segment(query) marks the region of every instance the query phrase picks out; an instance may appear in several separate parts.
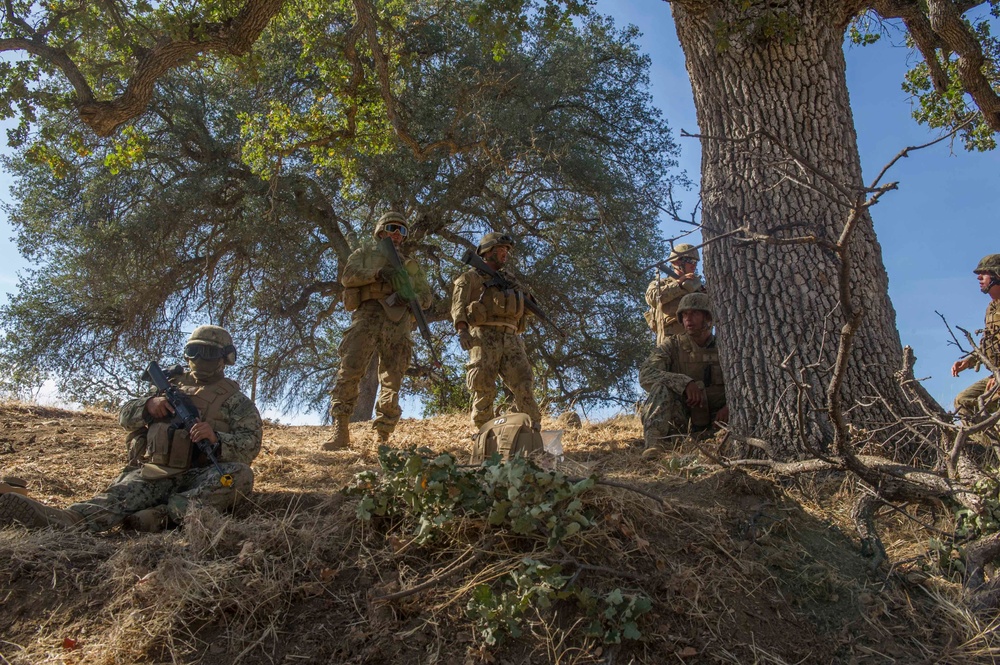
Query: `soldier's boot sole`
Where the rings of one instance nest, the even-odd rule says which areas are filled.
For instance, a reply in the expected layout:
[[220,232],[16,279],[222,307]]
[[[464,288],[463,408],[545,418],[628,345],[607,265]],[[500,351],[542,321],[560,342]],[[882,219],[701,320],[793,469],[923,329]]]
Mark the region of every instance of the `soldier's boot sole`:
[[166,506],[157,506],[152,508],[142,510],[126,517],[123,523],[123,528],[145,533],[159,533],[166,529],[169,523],[169,518]]
[[12,493],[0,494],[0,528],[12,526],[18,524],[31,528],[58,527],[69,528],[83,521],[83,516],[71,510],[53,508],[19,494]]

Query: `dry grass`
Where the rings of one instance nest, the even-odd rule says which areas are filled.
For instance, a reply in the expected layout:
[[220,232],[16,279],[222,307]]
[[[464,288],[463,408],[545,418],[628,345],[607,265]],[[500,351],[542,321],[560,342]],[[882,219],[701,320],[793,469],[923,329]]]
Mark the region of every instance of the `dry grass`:
[[[538,540],[496,531],[479,518],[461,518],[434,544],[415,545],[402,523],[385,520],[365,524],[355,517],[355,503],[337,492],[359,471],[375,467],[375,449],[364,425],[351,427],[355,446],[346,451],[322,452],[327,428],[269,425],[256,467],[258,478],[253,504],[230,516],[195,509],[180,530],[154,535],[115,533],[104,535],[10,529],[0,532],[0,583],[6,591],[0,616],[0,663],[560,663],[774,663],[994,662],[996,625],[965,611],[954,583],[922,573],[917,555],[927,536],[909,519],[933,520],[926,512],[883,517],[892,561],[902,562],[889,577],[869,571],[850,540],[843,498],[855,490],[832,476],[784,488],[766,477],[707,466],[694,448],[644,457],[636,419],[621,417],[564,433],[567,473],[594,473],[665,498],[662,504],[624,488],[597,486],[586,495],[587,507],[601,519],[558,553],[547,552]],[[653,610],[640,621],[644,640],[624,647],[601,645],[585,635],[583,621],[567,606],[531,615],[523,637],[496,648],[478,642],[464,608],[475,585],[500,582],[526,556],[584,564],[579,580],[597,591],[641,591],[653,599]],[[8,405],[0,410],[0,424],[13,451],[0,456],[1,473],[26,477],[35,496],[60,504],[90,496],[115,477],[124,454],[114,420],[104,415],[32,410]],[[403,422],[392,443],[468,455],[468,420],[459,416]],[[376,599],[430,582],[426,589],[385,603]]]

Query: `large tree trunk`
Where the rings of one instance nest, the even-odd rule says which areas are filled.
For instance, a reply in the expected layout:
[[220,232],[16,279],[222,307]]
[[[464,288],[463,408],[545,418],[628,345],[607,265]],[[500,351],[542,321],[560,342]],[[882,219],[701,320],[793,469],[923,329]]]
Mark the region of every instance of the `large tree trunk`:
[[[723,0],[677,0],[671,4],[693,89],[702,139],[702,182],[704,237],[707,241],[740,227],[781,238],[811,235],[836,243],[852,204],[821,178],[796,166],[786,148],[823,171],[841,186],[856,191],[864,185],[846,82],[846,67],[842,48],[847,21],[859,3],[839,0],[752,0],[749,10],[738,9],[746,3]],[[727,391],[735,433],[769,439],[780,458],[803,456],[809,446],[824,446],[833,438],[824,396],[845,316],[839,305],[838,279],[840,260],[831,252],[814,245],[776,245],[726,237],[705,248],[706,281],[715,306]],[[887,420],[886,410],[871,397],[882,394],[899,413],[911,414],[893,376],[903,356],[880,246],[867,214],[853,236],[851,285],[855,304],[865,310],[864,322],[856,338],[842,394],[844,406],[859,405],[848,416],[855,425],[875,426]],[[789,174],[816,187],[811,188],[788,179]],[[809,385],[804,394],[796,386],[796,381]],[[787,357],[792,374],[780,367]],[[777,142],[764,137],[759,130],[775,135]]]

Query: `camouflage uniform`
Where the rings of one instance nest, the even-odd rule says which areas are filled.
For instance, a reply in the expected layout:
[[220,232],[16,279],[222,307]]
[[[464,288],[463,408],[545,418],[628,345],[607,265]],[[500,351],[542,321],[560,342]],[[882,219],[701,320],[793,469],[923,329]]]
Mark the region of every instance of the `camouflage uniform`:
[[680,299],[689,293],[705,292],[704,284],[700,277],[695,280],[689,280],[683,283],[673,277],[655,278],[648,286],[645,295],[646,301],[650,308],[645,314],[646,321],[652,331],[656,333],[656,340],[658,345],[663,343],[669,335],[685,334],[683,326],[677,317],[676,312]]
[[223,398],[221,405],[199,409],[216,434],[219,441],[218,459],[223,473],[232,475],[234,482],[229,488],[220,485],[220,475],[207,459],[197,456],[192,468],[170,477],[154,479],[143,478],[142,462],[149,459],[146,453],[148,432],[170,420],[154,421],[144,408],[150,396],[129,401],[119,410],[120,425],[139,436],[134,438],[132,459],[117,480],[104,492],[89,500],[69,506],[69,510],[84,516],[84,522],[89,529],[96,532],[107,530],[122,522],[128,516],[146,509],[165,505],[167,515],[176,522],[181,522],[191,502],[212,506],[221,511],[232,508],[237,501],[252,491],[254,476],[250,464],[260,451],[262,440],[262,420],[253,402],[241,392],[235,382],[225,378],[206,384],[199,383],[189,374],[183,374],[170,380],[193,399],[196,405],[211,402],[213,394]]
[[[994,367],[1000,367],[1000,300],[992,300],[986,310],[984,330],[980,342],[980,348],[986,357]],[[976,382],[958,394],[955,400],[955,408],[961,418],[965,421],[974,414],[979,412],[978,400],[985,394],[989,376]],[[990,405],[995,405],[997,401],[995,397],[990,401]],[[981,363],[977,362],[974,368],[978,371]]]
[[520,333],[525,330],[527,313],[524,304],[525,298],[530,296],[525,289],[521,288],[513,276],[501,269],[497,272],[516,287],[503,292],[495,286],[486,287],[490,277],[472,268],[458,277],[454,282],[451,314],[457,331],[460,323],[467,324],[472,338],[466,381],[468,388],[472,394],[472,409],[471,416],[474,426],[478,429],[495,417],[493,405],[497,392],[497,377],[500,377],[513,394],[515,411],[527,414],[535,427],[540,427],[541,413],[533,393],[533,373]]
[[[726,404],[724,386],[715,335],[711,336],[704,347],[698,346],[688,334],[668,336],[664,343],[658,346],[640,368],[640,384],[649,394],[639,410],[647,447],[654,445],[667,436],[708,428],[717,414]],[[692,408],[687,406],[685,396],[686,387],[692,380],[705,391],[708,398],[708,407]]]
[[[344,301],[349,310],[353,309],[352,322],[344,334],[339,349],[341,361],[331,399],[330,412],[334,419],[351,417],[358,399],[359,385],[371,361],[372,354],[377,352],[379,360],[378,372],[380,385],[374,428],[387,435],[393,431],[400,417],[399,392],[404,374],[409,365],[413,343],[411,333],[416,323],[406,301],[399,297],[392,284],[380,278],[380,271],[389,265],[388,260],[375,244],[368,244],[353,252],[346,263],[341,281],[345,289]],[[408,274],[418,302],[423,310],[431,305],[432,295],[424,272],[417,263],[400,252],[400,258]]]
[[[663,344],[668,336],[685,334],[684,328],[678,318],[677,311],[681,299],[688,294],[706,292],[701,276],[682,281],[674,277],[667,276],[663,278],[659,277],[650,282],[645,294],[646,301],[650,309],[643,314],[647,324],[656,335],[656,345]],[[696,248],[691,244],[682,243],[674,246],[667,260],[678,272],[684,272],[683,263],[690,263],[696,266],[700,258]]]

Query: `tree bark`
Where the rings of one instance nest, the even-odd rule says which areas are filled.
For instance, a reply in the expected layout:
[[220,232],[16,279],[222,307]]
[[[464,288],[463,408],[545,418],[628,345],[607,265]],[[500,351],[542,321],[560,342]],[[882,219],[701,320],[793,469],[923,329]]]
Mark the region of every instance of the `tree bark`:
[[378,372],[378,354],[374,354],[368,368],[359,385],[359,394],[356,405],[349,422],[367,422],[373,420],[373,413],[379,389]]
[[[841,266],[837,256],[817,243],[784,244],[739,240],[754,233],[771,240],[813,236],[821,243],[835,243],[853,206],[864,199],[861,165],[847,88],[843,41],[847,23],[860,4],[846,0],[761,0],[745,2],[678,0],[671,5],[693,90],[702,139],[702,182],[704,241],[719,240],[705,248],[705,281],[713,299],[733,430],[740,436],[767,438],[779,459],[807,456],[810,445],[825,448],[833,438],[824,392],[830,376],[845,315],[839,306],[838,277]],[[853,270],[850,280],[855,303],[865,314],[854,343],[841,394],[852,425],[875,427],[892,419],[873,396],[882,395],[901,416],[915,413],[893,377],[902,352],[880,247],[870,217],[865,213],[850,245]],[[748,232],[719,237],[742,227]]]

